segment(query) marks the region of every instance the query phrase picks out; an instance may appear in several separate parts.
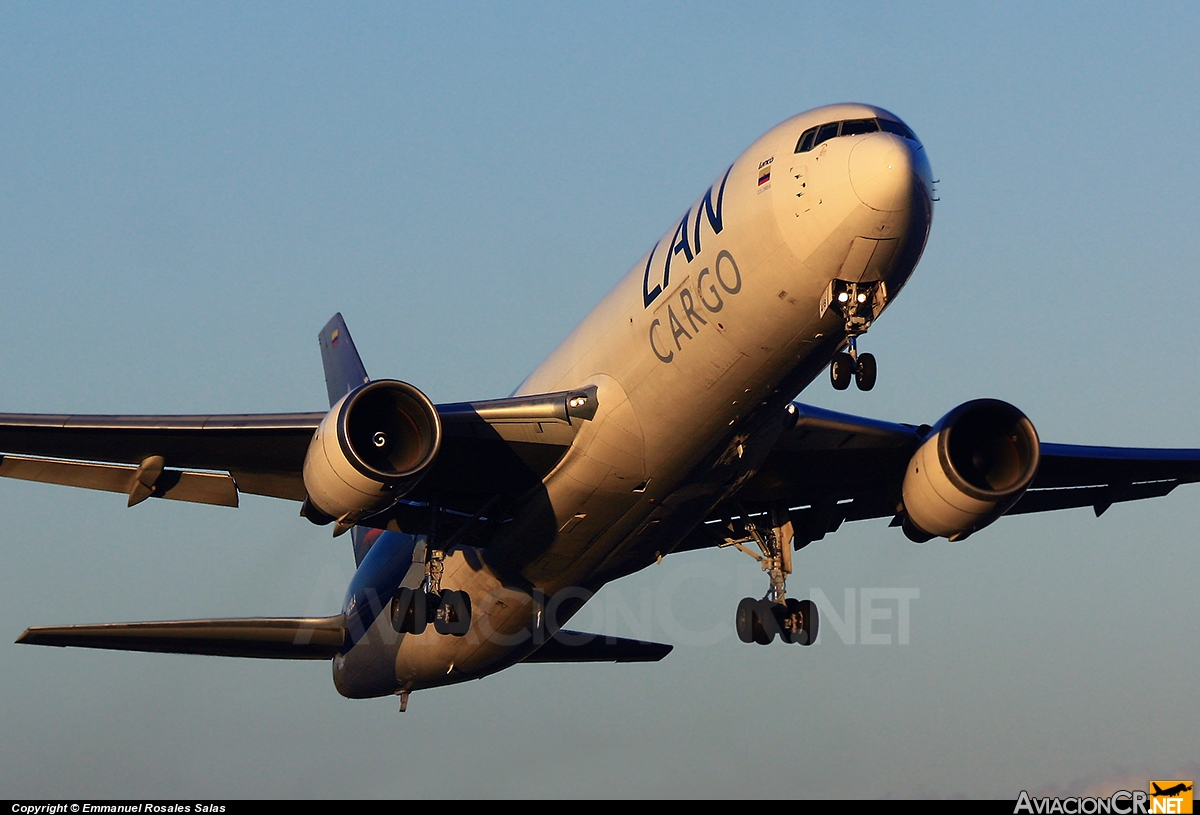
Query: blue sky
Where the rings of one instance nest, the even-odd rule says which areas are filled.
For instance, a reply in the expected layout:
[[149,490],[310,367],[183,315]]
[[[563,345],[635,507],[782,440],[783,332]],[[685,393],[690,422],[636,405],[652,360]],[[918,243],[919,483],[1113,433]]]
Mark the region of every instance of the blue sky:
[[[1046,441],[1200,447],[1196,253],[1200,10],[1189,4],[1124,5],[802,4],[41,4],[0,7],[0,323],[0,410],[36,412],[145,413],[313,410],[325,404],[315,333],[334,311],[343,311],[371,374],[407,379],[439,402],[506,395],[734,157],[773,124],[810,107],[847,100],[875,103],[904,117],[927,145],[940,193],[928,250],[912,282],[864,342],[882,366],[875,391],[835,393],[820,379],[800,400],[884,419],[929,423],[966,399],[992,395],[1022,407]],[[914,546],[881,523],[851,524],[801,553],[791,589],[817,588],[841,611],[871,588],[913,590],[909,644],[898,646],[898,619],[878,621],[893,645],[850,643],[827,627],[814,649],[744,647],[731,630],[737,600],[765,584],[754,563],[730,551],[683,554],[605,589],[579,622],[678,643],[658,666],[522,666],[482,681],[416,695],[402,717],[391,700],[345,701],[332,688],[328,666],[0,646],[0,785],[13,796],[998,796],[1130,779],[1196,776],[1197,489],[1184,487],[1154,503],[1004,520],[962,543]],[[28,625],[213,616],[333,613],[353,569],[348,545],[297,517],[292,504],[248,497],[237,511],[152,501],[127,511],[120,497],[9,481],[0,485],[0,629],[13,639]]]

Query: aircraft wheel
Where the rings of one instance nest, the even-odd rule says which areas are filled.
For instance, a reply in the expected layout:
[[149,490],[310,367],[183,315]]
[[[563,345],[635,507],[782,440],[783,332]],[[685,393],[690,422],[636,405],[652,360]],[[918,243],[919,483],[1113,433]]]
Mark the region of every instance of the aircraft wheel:
[[390,615],[393,629],[398,633],[408,633],[419,635],[424,632],[429,617],[428,612],[428,603],[426,593],[420,589],[400,588],[391,601]]
[[741,599],[738,606],[735,621],[735,629],[739,639],[743,642],[748,644],[755,641],[755,622],[757,601],[749,597]]
[[832,386],[838,390],[844,390],[848,388],[854,372],[854,362],[848,353],[840,352],[834,355],[830,363],[830,374]]
[[816,604],[811,600],[803,600],[798,603],[798,611],[800,618],[800,625],[796,633],[795,641],[804,646],[812,645],[815,641],[818,633],[819,617]]
[[801,608],[800,602],[792,598],[788,598],[784,604],[775,606],[775,612],[780,628],[780,636],[782,641],[788,643],[795,643],[799,641],[798,636],[801,625],[801,618],[800,614]]
[[435,628],[439,634],[457,636],[461,637],[466,634],[469,629],[471,620],[471,605],[469,595],[464,591],[445,590],[442,594],[434,624]]
[[756,600],[754,610],[754,641],[761,645],[770,645],[780,629],[774,614],[774,604],[766,600]]
[[869,391],[874,387],[877,376],[877,366],[875,358],[872,354],[866,353],[858,356],[858,367],[855,373],[855,379],[858,388],[863,391]]

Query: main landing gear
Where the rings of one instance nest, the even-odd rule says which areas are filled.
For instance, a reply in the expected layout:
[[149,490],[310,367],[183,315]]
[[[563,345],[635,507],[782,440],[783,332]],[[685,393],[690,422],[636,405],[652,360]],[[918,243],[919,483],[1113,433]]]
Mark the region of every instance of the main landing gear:
[[838,390],[846,390],[852,378],[860,390],[869,391],[874,387],[877,376],[877,366],[874,356],[868,353],[859,354],[857,348],[857,338],[866,333],[875,318],[882,310],[886,297],[886,291],[882,282],[852,282],[833,280],[822,301],[822,316],[827,308],[834,308],[843,318],[848,350],[834,355],[830,363],[830,376],[833,387]]
[[746,643],[770,644],[777,634],[783,642],[810,645],[815,641],[818,624],[817,606],[810,600],[799,601],[788,597],[782,604],[765,599],[743,598],[738,607],[735,626],[739,639]]
[[417,589],[401,588],[393,598],[390,610],[393,629],[398,633],[422,634],[431,620],[438,634],[462,637],[469,631],[471,617],[471,604],[469,595],[464,591],[446,590],[439,592],[431,592],[422,587]]
[[431,621],[437,634],[461,637],[469,631],[471,620],[471,601],[468,592],[440,588],[445,552],[431,549],[426,564],[426,578],[418,588],[399,587],[391,602],[390,613],[392,627],[397,633],[422,634]]
[[[759,561],[770,577],[770,588],[763,599],[743,598],[738,606],[734,625],[739,639],[746,643],[770,644],[778,634],[783,642],[809,646],[816,641],[819,621],[817,606],[810,600],[798,600],[786,597],[786,576],[792,572],[792,525],[785,510],[774,510],[768,515],[770,527],[744,514],[737,525],[730,521],[723,546],[733,546]],[[753,542],[761,553],[752,551],[745,544]]]

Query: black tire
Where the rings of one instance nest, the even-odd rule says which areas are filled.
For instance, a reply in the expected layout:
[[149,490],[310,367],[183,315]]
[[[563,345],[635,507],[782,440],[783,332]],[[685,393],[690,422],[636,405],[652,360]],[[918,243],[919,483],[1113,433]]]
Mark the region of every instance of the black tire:
[[779,626],[774,614],[774,604],[766,600],[756,600],[754,604],[754,641],[761,645],[770,645],[779,631]]
[[874,387],[877,377],[877,366],[875,358],[872,354],[867,353],[858,355],[858,366],[855,372],[855,380],[858,388],[863,391],[869,391]]
[[466,634],[470,628],[471,616],[471,605],[469,596],[466,592],[450,590],[442,591],[441,599],[434,622],[435,628],[439,634],[456,636],[460,637]]
[[398,633],[410,633],[416,635],[422,634],[426,628],[429,616],[427,612],[427,601],[425,592],[419,589],[399,588],[391,602],[390,615],[393,629]]
[[811,600],[803,600],[798,603],[798,612],[801,618],[801,623],[795,639],[800,644],[806,646],[815,643],[819,628],[819,616],[816,604]]
[[744,643],[753,643],[755,639],[755,618],[757,601],[747,597],[740,601],[737,610],[735,620],[735,629],[739,639]]
[[788,598],[783,605],[778,607],[777,614],[781,629],[781,640],[787,643],[797,643],[801,618],[801,602],[793,598]]
[[830,363],[830,374],[832,387],[837,390],[843,390],[847,389],[853,376],[854,368],[854,362],[848,353],[840,352],[834,355]]

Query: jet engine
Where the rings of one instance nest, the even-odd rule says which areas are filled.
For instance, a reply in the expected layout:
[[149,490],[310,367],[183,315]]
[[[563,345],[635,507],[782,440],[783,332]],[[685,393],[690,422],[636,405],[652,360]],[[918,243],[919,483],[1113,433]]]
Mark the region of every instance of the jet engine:
[[999,400],[981,399],[962,404],[948,413],[933,427],[909,462],[902,488],[905,515],[904,530],[910,539],[920,542],[939,536],[960,540],[994,521],[1015,504],[1033,480],[1040,461],[1040,443],[1034,426],[1018,408]]
[[414,487],[430,468],[440,448],[442,429],[437,410],[428,398],[414,386],[395,380],[377,380],[354,389],[334,405],[319,425],[308,448],[303,468],[303,478],[308,497],[302,513],[318,524],[333,521],[348,523],[385,509]]

